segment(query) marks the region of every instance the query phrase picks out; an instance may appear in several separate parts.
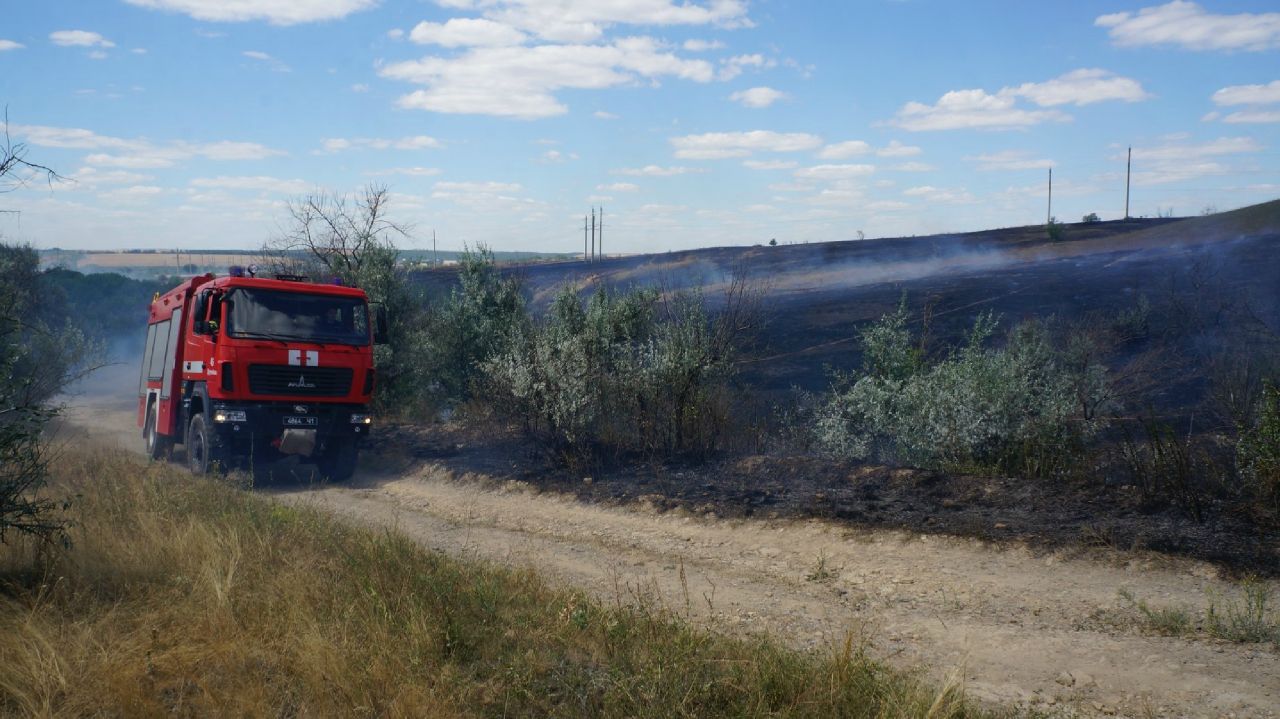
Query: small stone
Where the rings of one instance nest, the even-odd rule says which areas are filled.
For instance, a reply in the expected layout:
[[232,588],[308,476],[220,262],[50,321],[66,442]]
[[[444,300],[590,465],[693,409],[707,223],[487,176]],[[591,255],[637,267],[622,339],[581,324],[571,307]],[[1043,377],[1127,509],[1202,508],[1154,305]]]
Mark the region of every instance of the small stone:
[[1059,684],[1068,687],[1075,685],[1076,681],[1075,677],[1069,672],[1063,670],[1054,680]]
[[591,485],[593,482],[593,478],[591,477],[584,477],[582,481],[584,485]]
[[996,523],[994,526],[995,529],[1000,530],[1007,529],[1008,524],[1000,522],[1002,523]]

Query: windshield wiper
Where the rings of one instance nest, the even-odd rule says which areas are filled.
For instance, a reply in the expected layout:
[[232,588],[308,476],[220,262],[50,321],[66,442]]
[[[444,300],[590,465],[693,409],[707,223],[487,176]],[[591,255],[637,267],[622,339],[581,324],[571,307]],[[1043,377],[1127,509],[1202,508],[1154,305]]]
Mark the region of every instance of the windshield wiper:
[[324,346],[333,345],[352,346],[352,344],[347,342],[339,341],[332,339],[324,339],[312,336],[288,335],[279,335],[277,336],[292,340],[312,343]]
[[260,339],[279,342],[287,345],[287,336],[274,335],[270,334],[244,331],[234,331],[231,336],[237,338]]

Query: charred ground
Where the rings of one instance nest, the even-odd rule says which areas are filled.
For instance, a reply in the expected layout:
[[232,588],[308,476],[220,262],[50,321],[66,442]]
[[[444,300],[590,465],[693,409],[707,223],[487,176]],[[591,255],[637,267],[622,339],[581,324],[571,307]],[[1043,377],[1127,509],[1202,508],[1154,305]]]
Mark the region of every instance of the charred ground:
[[[563,262],[516,267],[536,308],[567,283],[585,294],[601,287],[657,286],[669,292],[698,288],[712,301],[733,276],[746,275],[764,289],[765,326],[738,365],[741,403],[764,420],[739,426],[731,449],[703,463],[624,461],[570,469],[557,465],[510,428],[392,427],[382,434],[384,446],[399,453],[442,461],[458,471],[520,481],[594,501],[644,504],[716,516],[817,517],[848,523],[971,536],[1048,548],[1101,546],[1150,550],[1211,560],[1234,571],[1274,574],[1280,567],[1280,534],[1272,522],[1214,492],[1212,476],[1197,476],[1189,498],[1164,499],[1128,480],[1119,450],[1127,443],[1143,442],[1153,427],[1166,428],[1212,457],[1221,436],[1241,421],[1230,398],[1256,389],[1274,372],[1280,314],[1280,201],[1215,216],[1068,225],[1062,241],[1048,241],[1043,226],[956,235],[771,247],[722,248],[584,262]],[[929,354],[944,354],[964,336],[979,313],[990,312],[1008,324],[1033,317],[1096,332],[1124,408],[1085,465],[1061,482],[967,475],[830,460],[796,440],[775,408],[795,407],[804,393],[828,389],[833,372],[859,367],[858,329],[895,308],[904,297]],[[435,292],[450,285],[451,274],[435,270],[415,277]],[[1213,459],[1195,471],[1212,475]]]

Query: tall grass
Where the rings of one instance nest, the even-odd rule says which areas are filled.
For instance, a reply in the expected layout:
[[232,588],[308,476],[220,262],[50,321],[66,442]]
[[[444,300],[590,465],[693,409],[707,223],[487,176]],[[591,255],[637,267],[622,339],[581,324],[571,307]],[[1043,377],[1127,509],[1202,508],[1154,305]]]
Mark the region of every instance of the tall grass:
[[77,715],[402,716],[968,716],[978,713],[953,684],[939,689],[873,662],[853,641],[824,653],[796,653],[768,639],[734,639],[696,628],[655,606],[605,606],[577,592],[550,586],[533,573],[467,563],[426,551],[400,533],[352,527],[314,508],[284,506],[213,482],[194,481],[161,464],[148,465],[121,453],[67,455],[54,468],[54,490],[74,494],[70,547],[23,541],[0,546],[0,713],[26,716]]

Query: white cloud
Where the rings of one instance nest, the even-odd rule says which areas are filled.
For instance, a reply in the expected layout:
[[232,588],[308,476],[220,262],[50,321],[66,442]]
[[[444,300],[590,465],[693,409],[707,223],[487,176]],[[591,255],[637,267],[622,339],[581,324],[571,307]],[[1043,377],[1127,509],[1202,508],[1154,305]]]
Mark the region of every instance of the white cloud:
[[149,51],[145,48],[139,47],[135,47],[130,50],[131,54],[142,55],[146,55]]
[[[1173,183],[1206,176],[1228,174],[1232,168],[1223,161],[1227,156],[1258,153],[1265,148],[1251,137],[1225,137],[1197,144],[1178,140],[1152,147],[1133,147],[1133,182],[1137,185],[1151,185]],[[1114,159],[1119,162],[1124,159],[1123,155],[1117,155]]]
[[748,67],[763,69],[775,67],[777,63],[772,59],[768,59],[760,54],[746,54],[728,58],[721,61],[721,68],[717,75],[718,79],[725,81],[733,79],[741,75],[744,69]]
[[876,154],[881,157],[904,157],[920,155],[923,152],[921,148],[916,146],[908,146],[895,139],[891,141],[887,146],[876,151]]
[[177,161],[198,157],[214,160],[254,160],[286,154],[258,143],[226,141],[207,143],[197,143],[182,141],[159,143],[143,139],[127,139],[101,135],[85,129],[42,126],[16,125],[10,127],[10,132],[25,138],[27,143],[37,146],[70,149],[110,150],[116,154],[98,153],[89,155],[85,160],[86,164],[102,167],[141,168],[156,168],[173,166]]
[[945,93],[934,106],[912,101],[901,108],[892,123],[909,131],[926,131],[960,129],[1007,129],[1025,127],[1048,121],[1064,121],[1070,118],[1057,110],[1029,110],[1016,107],[1014,98],[1007,95],[991,95],[980,89],[950,91]]
[[935,204],[967,204],[975,202],[976,198],[964,188],[953,189],[938,188],[926,185],[909,188],[903,191],[903,195],[911,197],[918,197]]
[[926,163],[918,162],[905,162],[890,166],[887,169],[895,171],[906,172],[930,172],[938,169],[934,166]]
[[93,167],[83,167],[69,177],[78,185],[89,187],[95,187],[101,185],[136,184],[153,179],[152,176],[120,170],[103,171]]
[[794,174],[796,178],[806,180],[845,180],[864,177],[875,172],[875,166],[867,164],[825,164],[797,169]]
[[894,211],[904,209],[911,207],[909,203],[898,201],[886,200],[874,201],[866,204],[865,209],[872,211]]
[[155,186],[137,185],[108,191],[98,194],[99,199],[111,202],[142,202],[166,192],[163,188]]
[[380,138],[328,138],[322,141],[322,148],[314,154],[335,153],[353,149],[361,149],[384,150],[390,149],[409,150],[437,149],[442,147],[442,143],[434,137],[423,135],[417,136],[408,136],[396,139]]
[[821,159],[839,160],[869,153],[871,151],[871,147],[867,142],[854,140],[826,145],[820,150],[817,156]]
[[768,161],[754,160],[746,160],[742,163],[745,168],[756,170],[779,170],[792,169],[798,166],[797,161],[767,160]]
[[635,192],[639,190],[639,186],[632,183],[628,183],[620,182],[621,183],[603,184],[596,187],[596,191],[615,192]]
[[191,180],[190,185],[197,188],[253,191],[280,194],[302,194],[312,189],[314,185],[303,180],[297,179],[288,180],[265,176],[219,176],[210,178],[198,178]]
[[64,46],[113,48],[115,43],[106,39],[99,33],[81,30],[61,30],[50,33],[49,38],[55,45]]
[[399,167],[367,172],[364,174],[372,176],[401,175],[417,177],[428,176],[433,176],[441,174],[442,170],[438,168],[422,167],[414,166],[416,167]]
[[524,33],[509,25],[482,18],[453,18],[444,23],[421,22],[413,28],[409,35],[411,41],[418,44],[433,44],[447,47],[476,46],[497,47],[519,45],[526,41],[527,37]]
[[692,168],[681,166],[676,166],[664,167],[656,165],[649,165],[639,168],[624,168],[611,171],[612,174],[631,176],[663,177],[690,174],[695,174],[705,172],[705,170],[698,168]]
[[554,92],[564,89],[601,89],[630,83],[642,78],[653,80],[666,76],[698,82],[710,82],[715,74],[707,61],[684,59],[663,50],[660,42],[648,37],[620,38],[607,45],[543,45],[535,47],[476,47],[454,58],[431,57],[390,64],[379,70],[381,76],[427,86],[399,98],[399,106],[445,113],[485,114],[530,119],[566,114],[567,108],[556,99]]
[[370,89],[369,85],[364,83],[357,83],[350,86],[350,91],[358,93],[367,93]]
[[783,98],[788,97],[785,93],[766,86],[760,86],[736,92],[730,95],[730,100],[752,108],[764,108]]
[[168,153],[153,153],[122,155],[114,155],[102,153],[95,153],[85,157],[84,162],[90,166],[99,167],[113,167],[135,169],[153,169],[169,167],[175,164],[176,158]]
[[820,137],[806,133],[781,133],[764,129],[745,132],[721,132],[670,138],[670,142],[675,147],[675,157],[690,159],[718,159],[748,157],[754,152],[795,152],[815,149],[823,143]]
[[1133,147],[1133,157],[1134,161],[1150,160],[1169,161],[1173,162],[1235,154],[1258,153],[1264,148],[1252,137],[1226,137],[1202,143],[1174,143],[1153,147]]
[[548,163],[560,163],[566,161],[566,156],[561,151],[552,149],[544,152],[541,158],[542,161]]
[[1041,169],[1051,168],[1053,164],[1052,160],[1046,159],[1035,159],[1029,156],[1027,152],[1015,150],[1007,150],[964,158],[977,163],[977,169],[981,171],[995,171]]
[[1259,105],[1280,103],[1280,79],[1264,85],[1256,84],[1224,87],[1213,94],[1212,101],[1219,106],[1244,105]]
[[199,20],[218,22],[237,22],[263,20],[275,25],[289,25],[339,19],[356,12],[372,8],[378,4],[378,0],[125,0],[130,4],[145,8],[182,13]]
[[702,39],[689,39],[684,42],[682,46],[686,51],[695,52],[704,52],[712,50],[722,49],[726,46],[721,40],[710,41]]
[[46,126],[14,125],[9,128],[12,133],[25,137],[29,144],[46,147],[78,149],[88,149],[111,148],[134,149],[147,143],[141,140],[129,140],[100,135],[89,130],[77,128],[63,128]]
[[1175,0],[1164,5],[1143,8],[1136,13],[1121,12],[1099,16],[1094,25],[1107,28],[1113,44],[1129,47],[1157,45],[1172,45],[1191,50],[1233,50],[1260,51],[1280,47],[1280,13],[1273,12],[1265,13],[1211,14],[1196,3],[1182,0]]
[[1023,128],[1049,121],[1069,121],[1071,117],[1057,110],[1035,110],[1019,107],[1016,100],[1024,98],[1041,107],[1051,107],[1070,104],[1080,106],[1109,100],[1138,101],[1150,97],[1137,81],[1097,68],[1075,70],[1042,83],[1025,83],[1016,87],[1004,87],[993,95],[980,88],[946,92],[934,106],[911,101],[902,107],[890,123],[911,131],[966,129],[986,129],[997,130]]
[[665,0],[612,0],[606,3],[595,0],[440,0],[438,4],[455,9],[480,9],[486,18],[529,32],[549,41],[575,43],[597,40],[612,25],[687,26],[708,25],[730,28],[750,26],[746,0],[710,0],[705,3]]
[[94,60],[102,60],[107,59],[108,55],[105,51],[97,50],[93,50],[88,53],[87,57]]
[[468,182],[442,181],[435,183],[433,189],[438,192],[492,193],[512,193],[519,192],[523,189],[520,184],[489,181],[485,182]]
[[404,30],[397,28],[387,31],[387,37],[392,40],[399,40],[403,38],[405,34]]
[[605,111],[596,111],[592,113],[594,118],[605,120],[614,120],[619,119],[619,115]]
[[268,64],[274,72],[291,72],[291,68],[281,61],[269,54],[261,51],[251,50],[242,52],[242,56]]
[[545,210],[546,203],[522,196],[523,188],[517,183],[489,181],[485,182],[468,181],[448,182],[436,182],[430,195],[432,199],[447,200],[458,205],[480,209],[489,214],[496,210],[528,214]]
[[21,43],[12,40],[4,39],[0,39],[0,52],[10,51],[24,48],[25,46]]
[[1025,98],[1042,107],[1049,107],[1068,104],[1079,106],[1110,100],[1133,102],[1144,100],[1150,97],[1136,80],[1120,76],[1104,69],[1093,68],[1075,70],[1041,83],[1025,83],[1015,88],[1006,88],[1001,92]]
[[1231,113],[1222,118],[1222,122],[1230,124],[1252,124],[1275,123],[1280,122],[1280,110],[1245,110]]

